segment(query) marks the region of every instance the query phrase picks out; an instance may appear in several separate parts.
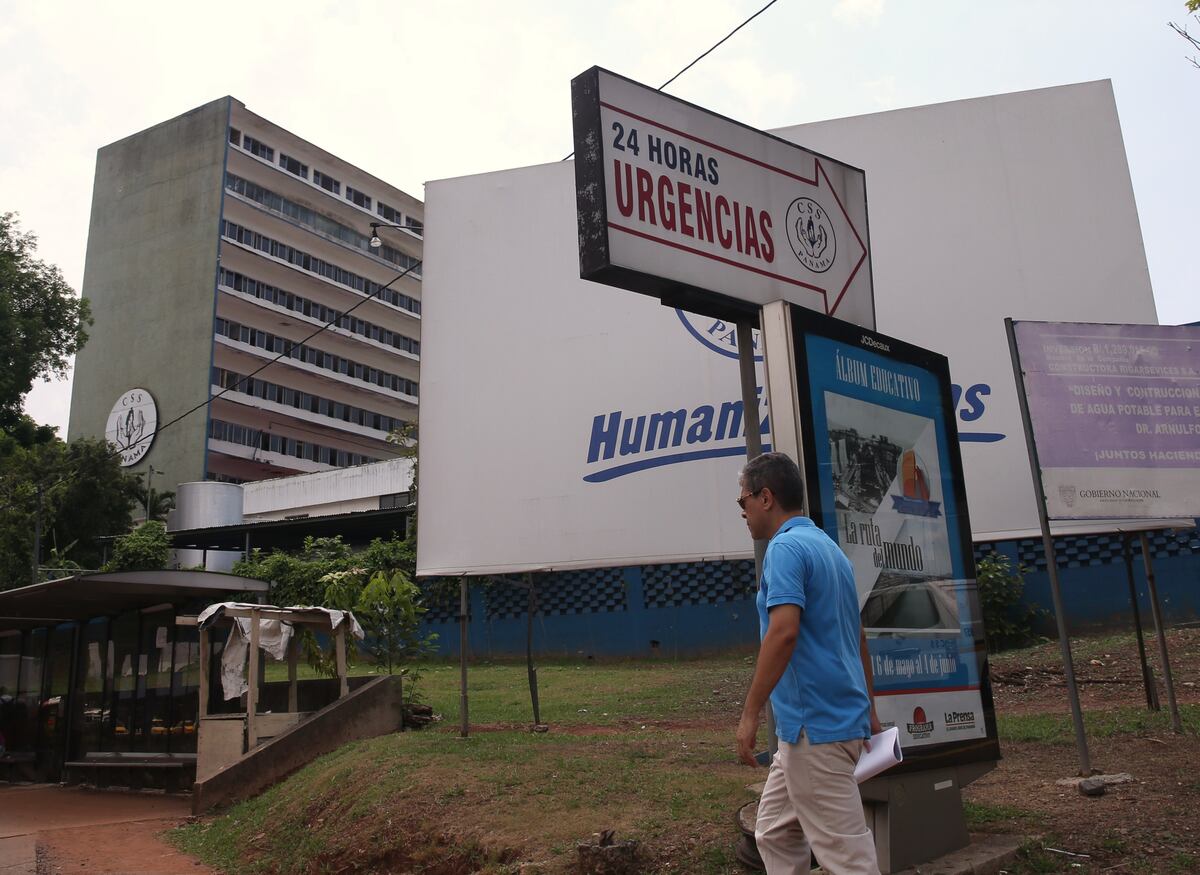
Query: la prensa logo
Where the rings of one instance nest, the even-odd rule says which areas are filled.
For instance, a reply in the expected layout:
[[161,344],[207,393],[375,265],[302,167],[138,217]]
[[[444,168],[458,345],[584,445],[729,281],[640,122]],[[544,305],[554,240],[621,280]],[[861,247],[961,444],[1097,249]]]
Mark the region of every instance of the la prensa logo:
[[975,728],[976,722],[975,711],[950,711],[943,714],[944,721],[947,731],[961,731]]
[[813,199],[801,196],[793,201],[787,211],[784,224],[791,248],[802,265],[816,273],[824,273],[835,263],[837,244],[833,223],[825,209]]
[[912,722],[906,724],[908,732],[914,739],[922,739],[927,738],[932,734],[934,726],[933,721],[928,719],[923,707],[919,706],[914,708]]

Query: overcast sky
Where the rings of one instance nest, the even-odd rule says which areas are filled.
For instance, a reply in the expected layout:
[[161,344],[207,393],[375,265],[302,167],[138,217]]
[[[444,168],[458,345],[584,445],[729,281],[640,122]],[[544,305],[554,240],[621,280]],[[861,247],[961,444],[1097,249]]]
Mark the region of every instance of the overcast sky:
[[[39,257],[59,265],[76,291],[82,284],[95,156],[99,147],[229,93],[274,122],[421,198],[424,181],[558,160],[572,151],[569,80],[594,64],[656,87],[762,5],[766,0],[679,0],[512,2],[330,2],[165,4],[161,2],[10,2],[0,20],[0,115],[7,133],[0,140],[0,211],[18,211],[24,228],[40,236]],[[671,86],[668,92],[756,127],[767,128],[952,100],[1107,78],[1113,81],[1160,321],[1166,325],[1200,320],[1190,237],[1197,192],[1194,156],[1200,137],[1200,70],[1188,63],[1188,47],[1166,22],[1190,23],[1182,0],[1015,1],[988,4],[961,0],[781,0]],[[66,428],[70,381],[38,384],[25,405],[34,419]]]

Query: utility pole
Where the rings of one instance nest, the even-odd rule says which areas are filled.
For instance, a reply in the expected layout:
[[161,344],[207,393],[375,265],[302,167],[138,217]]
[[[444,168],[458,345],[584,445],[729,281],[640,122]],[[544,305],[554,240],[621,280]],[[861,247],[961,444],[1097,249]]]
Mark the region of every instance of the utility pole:
[[154,472],[153,466],[149,464],[147,472],[147,481],[145,503],[145,520],[147,523],[150,519],[150,509],[152,502],[152,479]]
[[37,505],[35,513],[34,542],[32,555],[31,582],[34,584],[38,583],[40,561],[43,490],[43,486],[39,483],[37,487]]

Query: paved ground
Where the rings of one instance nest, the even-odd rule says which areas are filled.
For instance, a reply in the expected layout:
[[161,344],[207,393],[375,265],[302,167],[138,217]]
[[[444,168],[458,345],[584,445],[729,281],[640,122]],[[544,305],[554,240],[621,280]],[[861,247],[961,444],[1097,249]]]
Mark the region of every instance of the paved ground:
[[190,801],[185,797],[157,794],[63,788],[56,785],[0,785],[0,875],[56,875],[60,873],[85,873],[99,875],[216,875],[211,871],[159,839],[159,833],[183,821],[190,813]]

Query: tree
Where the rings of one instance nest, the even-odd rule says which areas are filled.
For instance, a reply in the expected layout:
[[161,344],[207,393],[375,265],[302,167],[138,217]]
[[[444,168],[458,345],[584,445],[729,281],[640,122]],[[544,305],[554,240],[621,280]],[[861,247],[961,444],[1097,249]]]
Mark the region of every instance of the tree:
[[141,514],[146,515],[147,507],[149,512],[146,518],[150,520],[159,520],[165,522],[168,514],[174,507],[175,492],[171,491],[161,491],[150,488],[148,492],[146,486],[139,480],[135,493],[135,499]]
[[[1200,50],[1200,39],[1190,34],[1187,29],[1187,25],[1182,26],[1173,22],[1168,22],[1168,26],[1173,30],[1189,44],[1192,50]],[[1185,6],[1190,13],[1193,13],[1197,20],[1200,21],[1200,16],[1196,16],[1195,13],[1200,12],[1200,0],[1186,0]],[[1195,67],[1200,68],[1200,62],[1195,55],[1187,59]]]
[[421,591],[403,571],[376,571],[360,591],[353,610],[368,635],[363,646],[376,662],[385,666],[390,675],[400,663],[425,655],[432,647],[435,635],[421,636],[419,630],[425,609],[421,602]]
[[409,490],[409,501],[412,507],[412,511],[409,526],[410,536],[415,542],[417,527],[418,478],[418,454],[417,450],[418,424],[415,420],[403,424],[388,434],[387,441],[399,448],[398,457],[412,460],[412,477]]
[[71,359],[87,340],[86,328],[93,324],[87,299],[77,298],[58,268],[35,258],[36,238],[32,233],[22,233],[15,213],[0,214],[0,430],[11,432],[22,420],[22,400],[38,377],[64,376]]
[[329,581],[322,578],[338,572],[354,572],[358,575],[357,586],[361,590],[364,580],[376,572],[401,570],[410,575],[415,572],[415,557],[411,543],[394,535],[388,539],[374,539],[366,549],[354,554],[339,536],[324,538],[306,537],[300,553],[288,553],[277,549],[267,554],[257,549],[247,558],[235,564],[233,570],[235,574],[271,582],[271,602],[278,605],[325,605],[351,611],[357,598],[357,589],[346,604],[330,604],[325,600]]
[[[425,608],[420,605],[421,591],[410,581],[415,569],[415,557],[411,542],[393,535],[390,539],[375,539],[363,552],[353,553],[341,538],[306,538],[302,550],[296,555],[277,550],[267,554],[255,550],[249,558],[234,564],[234,573],[271,582],[270,602],[280,605],[317,605],[355,612],[370,637],[364,648],[388,666],[389,671],[401,660],[423,652],[427,642],[416,634]],[[302,632],[301,639],[307,661],[316,670],[328,674],[333,672],[333,664],[317,645],[310,633]]]
[[31,583],[35,536],[41,534],[37,548],[37,564],[44,564],[53,552],[55,567],[67,567],[65,559],[84,568],[98,568],[104,560],[104,538],[128,532],[131,518],[130,509],[138,479],[123,472],[117,459],[103,440],[79,439],[69,444],[55,437],[52,430],[34,428],[23,435],[0,433],[0,590]]
[[350,549],[339,536],[332,538],[314,538],[310,536],[305,538],[301,552],[295,555],[277,549],[267,554],[257,549],[247,558],[234,564],[233,573],[243,576],[269,581],[271,585],[270,599],[273,604],[285,606],[323,604],[326,586],[321,579],[330,573],[349,570],[352,566]]
[[162,569],[166,565],[170,551],[170,543],[164,522],[153,520],[145,522],[129,533],[116,539],[114,546],[113,557],[104,567],[104,571],[149,571]]

